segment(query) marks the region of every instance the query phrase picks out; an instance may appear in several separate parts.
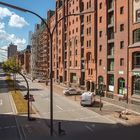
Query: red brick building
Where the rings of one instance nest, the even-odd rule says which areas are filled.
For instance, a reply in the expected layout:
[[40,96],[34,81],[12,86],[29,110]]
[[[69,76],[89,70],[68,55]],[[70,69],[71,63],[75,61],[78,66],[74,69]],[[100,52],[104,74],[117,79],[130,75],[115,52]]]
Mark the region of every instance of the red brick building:
[[[58,23],[54,31],[53,38],[53,69],[54,81],[62,83],[73,86],[84,86],[88,90],[93,91],[98,88],[100,83],[105,84],[106,96],[123,95],[125,94],[134,97],[140,95],[140,79],[139,81],[140,73],[140,0],[56,0],[56,7],[55,11],[49,11],[48,13],[47,22],[51,30],[52,30],[56,23]],[[59,22],[60,19],[66,15],[90,10],[94,11],[94,13],[77,16],[73,16],[66,18]],[[44,69],[48,74],[49,68],[49,49],[48,51],[48,57],[45,62],[39,61],[40,65],[48,63]],[[49,38],[45,44],[45,39],[43,40],[44,44],[50,45]],[[38,38],[39,43],[43,37]],[[38,51],[38,55],[41,55],[40,51]]]

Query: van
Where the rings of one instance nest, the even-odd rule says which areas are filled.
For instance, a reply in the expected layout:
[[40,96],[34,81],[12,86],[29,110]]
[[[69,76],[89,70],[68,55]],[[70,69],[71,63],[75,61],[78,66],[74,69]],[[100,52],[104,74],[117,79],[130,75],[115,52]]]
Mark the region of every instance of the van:
[[80,102],[81,106],[89,106],[93,105],[95,99],[93,98],[95,98],[95,94],[92,92],[84,92],[81,96],[81,101]]

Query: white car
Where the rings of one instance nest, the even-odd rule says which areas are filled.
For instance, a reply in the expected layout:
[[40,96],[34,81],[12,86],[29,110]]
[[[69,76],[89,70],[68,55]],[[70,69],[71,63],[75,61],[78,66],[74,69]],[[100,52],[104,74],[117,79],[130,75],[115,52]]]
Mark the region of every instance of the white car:
[[63,94],[66,95],[73,95],[80,94],[80,91],[75,90],[77,89],[71,88],[67,88],[63,90]]
[[92,92],[85,92],[81,95],[81,99],[80,104],[83,106],[89,106],[93,105],[95,96],[96,95]]

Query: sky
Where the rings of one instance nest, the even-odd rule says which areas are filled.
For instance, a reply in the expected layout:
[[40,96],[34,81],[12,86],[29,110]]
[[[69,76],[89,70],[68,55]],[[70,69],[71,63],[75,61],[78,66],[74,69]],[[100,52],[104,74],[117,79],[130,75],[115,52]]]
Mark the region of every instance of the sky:
[[[0,62],[3,62],[7,57],[7,52],[4,50],[7,50],[8,45],[12,42],[13,44],[17,45],[19,51],[25,49],[27,44],[28,44],[28,39],[29,31],[34,31],[34,28],[36,23],[40,23],[40,19],[33,15],[29,13],[22,12],[11,8],[9,8],[0,4]],[[40,15],[41,17],[46,18],[47,18],[47,11],[50,9],[54,9],[55,7],[55,1],[57,0],[0,0],[0,2],[3,2],[17,6],[30,10]]]

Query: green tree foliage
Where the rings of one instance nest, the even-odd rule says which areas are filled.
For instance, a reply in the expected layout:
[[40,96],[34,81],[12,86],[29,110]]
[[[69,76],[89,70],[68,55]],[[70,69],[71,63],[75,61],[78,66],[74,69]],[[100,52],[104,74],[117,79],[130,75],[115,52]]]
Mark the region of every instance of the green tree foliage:
[[21,71],[21,67],[17,62],[15,57],[11,57],[13,58],[10,58],[2,64],[2,69],[3,67],[4,72],[9,73],[17,73]]

